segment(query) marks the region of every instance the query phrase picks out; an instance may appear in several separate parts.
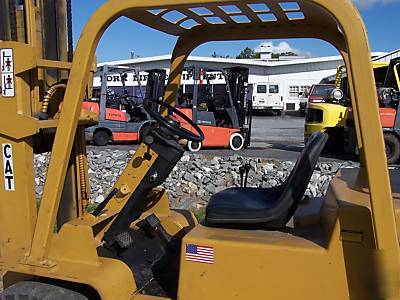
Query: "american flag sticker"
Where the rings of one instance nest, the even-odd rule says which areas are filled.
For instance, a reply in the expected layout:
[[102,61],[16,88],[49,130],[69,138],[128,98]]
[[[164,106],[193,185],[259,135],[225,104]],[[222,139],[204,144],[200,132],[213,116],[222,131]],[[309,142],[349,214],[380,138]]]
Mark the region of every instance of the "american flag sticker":
[[213,264],[214,258],[214,249],[213,247],[205,246],[201,246],[192,244],[188,244],[186,245],[186,249],[185,256],[187,261],[199,262],[202,263]]

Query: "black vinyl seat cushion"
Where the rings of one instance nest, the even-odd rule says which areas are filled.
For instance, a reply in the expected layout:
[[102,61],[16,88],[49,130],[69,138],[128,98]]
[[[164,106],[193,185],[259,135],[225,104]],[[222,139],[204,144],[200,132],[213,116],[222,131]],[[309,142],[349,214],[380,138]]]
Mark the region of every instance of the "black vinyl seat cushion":
[[238,220],[250,222],[257,219],[263,222],[269,219],[268,212],[274,206],[280,195],[280,189],[276,188],[229,188],[212,196],[207,208],[207,219],[218,220],[223,217],[223,223],[234,223]]
[[253,227],[271,228],[276,229],[283,228],[293,215],[299,203],[303,197],[323,148],[328,138],[327,134],[323,133],[316,133],[311,136],[299,157],[290,175],[282,185],[271,188],[230,188],[215,194],[211,197],[206,210],[206,216],[205,220],[207,225],[223,227],[225,224],[228,227],[245,225]]

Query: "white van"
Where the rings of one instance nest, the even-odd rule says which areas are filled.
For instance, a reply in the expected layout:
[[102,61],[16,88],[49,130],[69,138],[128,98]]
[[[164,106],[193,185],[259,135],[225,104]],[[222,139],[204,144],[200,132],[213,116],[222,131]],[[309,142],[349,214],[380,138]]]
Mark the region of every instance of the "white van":
[[281,89],[279,85],[274,83],[258,83],[254,84],[253,91],[253,99],[252,103],[254,111],[259,111],[272,112],[280,115],[284,108],[283,95],[282,97]]

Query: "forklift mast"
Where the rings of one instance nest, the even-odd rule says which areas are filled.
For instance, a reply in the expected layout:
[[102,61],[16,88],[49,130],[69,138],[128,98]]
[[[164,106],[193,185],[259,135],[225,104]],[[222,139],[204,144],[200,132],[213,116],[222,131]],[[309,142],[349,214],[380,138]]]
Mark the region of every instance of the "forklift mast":
[[[166,78],[167,78],[166,74],[166,70],[162,69],[150,69],[152,70],[147,70],[148,75],[147,80],[146,91],[145,98],[149,99],[162,100],[164,95]],[[152,108],[153,110],[157,110],[159,108],[153,107]],[[152,105],[154,105],[153,102]]]
[[166,78],[166,70],[162,69],[152,69],[147,71],[148,73],[147,85],[146,90],[146,98],[161,100],[164,94]]
[[228,68],[224,69],[226,79],[226,83],[229,88],[233,102],[235,108],[237,113],[239,126],[241,129],[246,123],[246,119],[248,104],[247,106],[247,101],[249,70],[248,68],[238,67],[234,67],[232,68]]
[[224,69],[227,87],[237,115],[238,125],[239,129],[244,133],[245,139],[245,145],[246,147],[250,146],[251,141],[252,125],[252,90],[250,91],[248,86],[249,72],[249,68],[239,67],[233,67]]
[[[9,101],[1,101],[0,110],[8,117],[3,121],[12,124],[19,124],[20,129],[11,128],[6,133],[4,125],[0,143],[8,143],[13,144],[13,152],[19,154],[21,159],[14,161],[14,168],[24,170],[23,175],[18,180],[19,186],[27,186],[28,193],[1,194],[2,198],[8,197],[13,203],[17,202],[22,206],[36,210],[36,202],[34,190],[34,178],[33,153],[39,153],[48,152],[52,149],[54,138],[56,132],[73,57],[72,20],[71,0],[39,0],[35,1],[19,0],[1,0],[0,5],[0,41],[4,43],[1,56],[14,64],[14,77],[9,79],[15,88],[11,94],[0,93],[0,97],[8,97]],[[67,174],[64,185],[60,207],[57,218],[58,227],[72,218],[79,216],[83,214],[89,202],[89,180],[84,171],[87,167],[84,128],[84,117],[82,113],[69,163]],[[36,213],[26,217],[26,212],[21,208],[16,215],[11,215],[0,220],[0,227],[8,227],[13,218],[21,220],[20,224],[25,236],[16,242],[16,246],[23,245],[27,247],[36,222]],[[94,117],[88,113],[86,120],[90,123],[94,121]],[[91,84],[87,84],[86,92],[90,96]],[[25,67],[19,67],[22,61],[29,62]],[[22,135],[16,133],[22,129],[26,132]],[[70,201],[72,195],[75,201]],[[0,243],[4,243],[1,236]],[[2,88],[6,88],[4,82]]]
[[[5,41],[12,41],[26,43],[35,46],[38,57],[47,60],[51,60],[65,62],[71,62],[73,50],[72,27],[71,14],[71,0],[43,0],[35,1],[13,0],[4,0],[0,2],[0,40]],[[40,92],[42,97],[47,87],[68,78],[68,73],[64,70],[49,69],[45,70],[38,70],[38,80],[41,81]]]

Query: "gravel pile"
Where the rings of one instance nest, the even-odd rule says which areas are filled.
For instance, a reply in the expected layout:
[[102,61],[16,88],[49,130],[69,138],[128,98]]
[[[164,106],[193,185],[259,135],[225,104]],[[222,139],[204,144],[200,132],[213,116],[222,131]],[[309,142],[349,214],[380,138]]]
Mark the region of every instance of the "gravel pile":
[[[294,166],[294,162],[262,159],[250,159],[235,155],[231,157],[211,157],[187,154],[180,161],[164,184],[169,193],[172,207],[188,209],[200,209],[204,207],[212,194],[228,187],[240,185],[239,167],[246,163],[250,164],[251,168],[249,172],[248,187],[271,187],[281,184],[287,177]],[[98,203],[104,200],[116,179],[123,170],[134,152],[129,152],[117,150],[104,151],[94,150],[88,153],[91,194],[92,201]],[[310,196],[321,196],[325,194],[330,181],[341,168],[359,167],[357,163],[349,162],[326,162],[318,164],[306,192]],[[36,198],[40,199],[47,169],[49,156],[48,154],[35,155]]]

